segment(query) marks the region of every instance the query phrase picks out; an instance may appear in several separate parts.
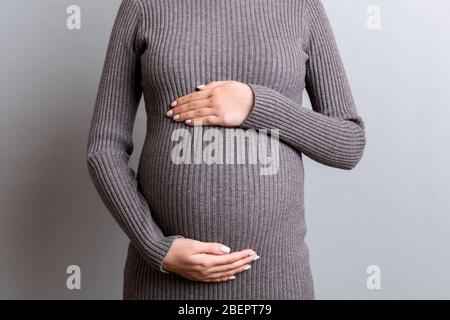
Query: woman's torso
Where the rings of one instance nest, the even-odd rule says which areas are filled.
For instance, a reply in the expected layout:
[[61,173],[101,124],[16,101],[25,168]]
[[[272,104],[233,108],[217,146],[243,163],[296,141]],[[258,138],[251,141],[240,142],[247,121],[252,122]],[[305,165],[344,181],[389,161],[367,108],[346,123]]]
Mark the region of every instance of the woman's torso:
[[[229,163],[226,158],[233,149],[236,154],[248,153],[249,148],[235,143],[233,147],[223,148],[223,164],[192,163],[176,164],[171,155],[178,142],[171,140],[174,133],[192,137],[191,150],[201,145],[196,151],[204,152],[208,143],[194,138],[194,129],[184,124],[176,123],[165,115],[174,99],[192,92],[197,85],[217,80],[235,80],[246,83],[255,83],[269,87],[296,101],[301,101],[304,84],[306,54],[302,50],[302,1],[284,0],[192,0],[188,1],[172,0],[143,0],[143,13],[146,18],[140,34],[146,48],[141,60],[142,84],[148,117],[147,132],[138,170],[139,188],[148,201],[152,214],[165,234],[180,234],[203,241],[215,241],[224,243],[237,250],[249,247],[262,250],[270,243],[275,247],[301,244],[306,232],[303,210],[303,166],[301,154],[279,141],[279,151],[274,153],[272,163],[279,162],[275,174],[261,175],[262,157],[254,164],[249,164],[249,160],[241,164]],[[227,133],[238,131],[234,128],[205,127],[201,128],[203,134],[222,134],[224,144],[233,142],[226,140]],[[260,135],[255,141],[262,143]]]

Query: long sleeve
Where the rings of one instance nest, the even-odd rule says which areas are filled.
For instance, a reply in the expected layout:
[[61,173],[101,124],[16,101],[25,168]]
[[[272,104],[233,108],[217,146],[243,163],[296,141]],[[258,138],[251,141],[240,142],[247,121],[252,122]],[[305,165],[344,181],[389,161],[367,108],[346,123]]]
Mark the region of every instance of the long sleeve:
[[133,151],[132,135],[136,113],[142,94],[142,89],[140,83],[140,53],[143,45],[139,41],[139,30],[141,19],[141,11],[139,5],[133,0],[123,0],[116,17],[110,38],[99,86],[88,140],[88,154],[87,158],[89,173],[103,201],[115,219],[134,245],[152,267],[163,272],[161,264],[171,245],[173,240],[184,236],[179,235],[165,236],[153,219],[148,204],[139,190],[135,172],[128,166],[129,158]]
[[303,14],[304,18],[304,50],[309,57],[306,65],[305,86],[312,105],[312,110],[304,107],[272,89],[258,84],[248,83],[253,91],[255,99],[253,108],[247,119],[242,123],[241,127],[258,129],[265,128],[279,129],[279,139],[316,161],[329,166],[344,169],[352,169],[360,160],[363,154],[366,142],[364,124],[357,112],[349,84],[330,24],[322,2],[318,0],[306,0]]

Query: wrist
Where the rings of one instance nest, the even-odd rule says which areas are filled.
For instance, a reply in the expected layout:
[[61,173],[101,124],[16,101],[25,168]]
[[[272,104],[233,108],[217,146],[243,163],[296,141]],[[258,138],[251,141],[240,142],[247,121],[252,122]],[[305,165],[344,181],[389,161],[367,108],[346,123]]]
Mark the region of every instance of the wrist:
[[245,122],[246,120],[250,115],[251,114],[255,104],[255,93],[250,83],[243,83],[246,91],[246,98],[244,99],[245,103],[245,104],[241,110],[245,110],[245,115],[243,119],[242,120],[241,124]]
[[172,272],[168,270],[167,271],[166,259],[170,250],[172,247],[175,240],[180,238],[184,238],[184,236],[180,235],[173,235],[175,236],[166,237],[170,239],[170,244],[164,256],[159,265],[159,269],[162,273],[171,274]]

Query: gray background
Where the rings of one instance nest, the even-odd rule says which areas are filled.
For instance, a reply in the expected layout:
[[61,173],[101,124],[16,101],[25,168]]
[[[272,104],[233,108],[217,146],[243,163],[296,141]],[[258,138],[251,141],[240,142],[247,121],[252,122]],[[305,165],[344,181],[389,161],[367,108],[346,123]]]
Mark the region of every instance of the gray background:
[[[367,148],[363,159],[353,171],[344,171],[323,166],[306,159],[306,210],[313,272],[318,299],[389,299],[450,298],[449,184],[450,92],[450,19],[450,3],[445,0],[420,1],[416,0],[324,0],[346,67],[358,108],[367,125]],[[0,299],[56,298],[61,299],[121,299],[122,273],[126,250],[126,238],[102,204],[88,176],[85,157],[86,141],[95,95],[109,35],[120,0],[40,0],[1,0],[0,5],[0,95],[1,99],[0,144]],[[70,291],[66,287],[66,267],[72,264],[80,265],[82,272],[82,289]],[[66,8],[73,3],[82,8],[82,29],[74,31],[66,28]],[[377,264],[382,270],[382,290],[368,290],[366,286],[366,267]],[[366,9],[375,3],[382,9],[382,30],[368,30]],[[135,168],[144,135],[145,115],[141,106],[135,132],[136,150],[131,162]],[[326,193],[327,199],[318,198]]]

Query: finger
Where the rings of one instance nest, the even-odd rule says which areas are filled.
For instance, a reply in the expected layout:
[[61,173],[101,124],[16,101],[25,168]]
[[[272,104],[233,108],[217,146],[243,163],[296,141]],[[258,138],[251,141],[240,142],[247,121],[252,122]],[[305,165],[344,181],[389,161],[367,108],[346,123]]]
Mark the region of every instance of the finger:
[[209,279],[215,279],[227,277],[230,277],[250,269],[251,267],[251,265],[250,264],[246,264],[240,267],[236,268],[226,272],[220,272],[212,274],[211,274],[206,278]]
[[229,265],[237,261],[251,257],[253,258],[256,254],[254,250],[248,249],[244,250],[227,254],[216,255],[214,254],[202,254],[195,256],[195,263],[202,265],[208,268],[211,268],[219,266],[224,266]]
[[220,125],[220,118],[216,116],[212,115],[208,115],[210,116],[204,116],[199,118],[189,119],[188,119],[184,122],[190,126],[199,126],[206,125],[204,126],[213,125]]
[[260,258],[259,257],[255,252],[255,254],[233,262],[232,263],[215,266],[212,267],[208,269],[208,272],[214,273],[227,272],[231,271],[235,269],[239,268],[251,263],[256,260]]
[[169,117],[186,112],[202,108],[206,108],[211,106],[210,100],[206,99],[201,99],[199,100],[193,101],[173,108],[166,113]]
[[246,249],[238,252],[234,252],[226,255],[218,256],[211,256],[211,255],[207,257],[207,262],[211,263],[210,264],[210,267],[225,266],[230,265],[237,262],[248,258],[252,259],[256,256],[256,252],[250,249]]
[[231,248],[220,243],[214,242],[203,242],[199,241],[197,242],[196,242],[194,250],[198,253],[202,253],[211,254],[221,255],[230,253],[231,249]]
[[198,92],[193,92],[183,96],[179,97],[174,101],[171,104],[172,107],[176,107],[185,104],[195,101],[201,100],[203,99],[207,99],[211,94],[210,92],[196,91]]
[[213,81],[207,84],[197,86],[197,90],[198,89],[201,91],[206,91],[212,89],[216,87],[221,86],[229,82],[230,81]]
[[222,282],[235,279],[237,277],[233,276],[225,276],[220,278],[208,279],[204,280],[204,282]]
[[[213,108],[209,108],[205,107],[204,108],[196,109],[178,114],[173,116],[173,120],[177,122],[183,122],[187,120],[200,119],[196,121],[198,123],[201,118],[205,118],[209,116],[214,116],[216,112]],[[206,121],[204,124],[207,125]]]

